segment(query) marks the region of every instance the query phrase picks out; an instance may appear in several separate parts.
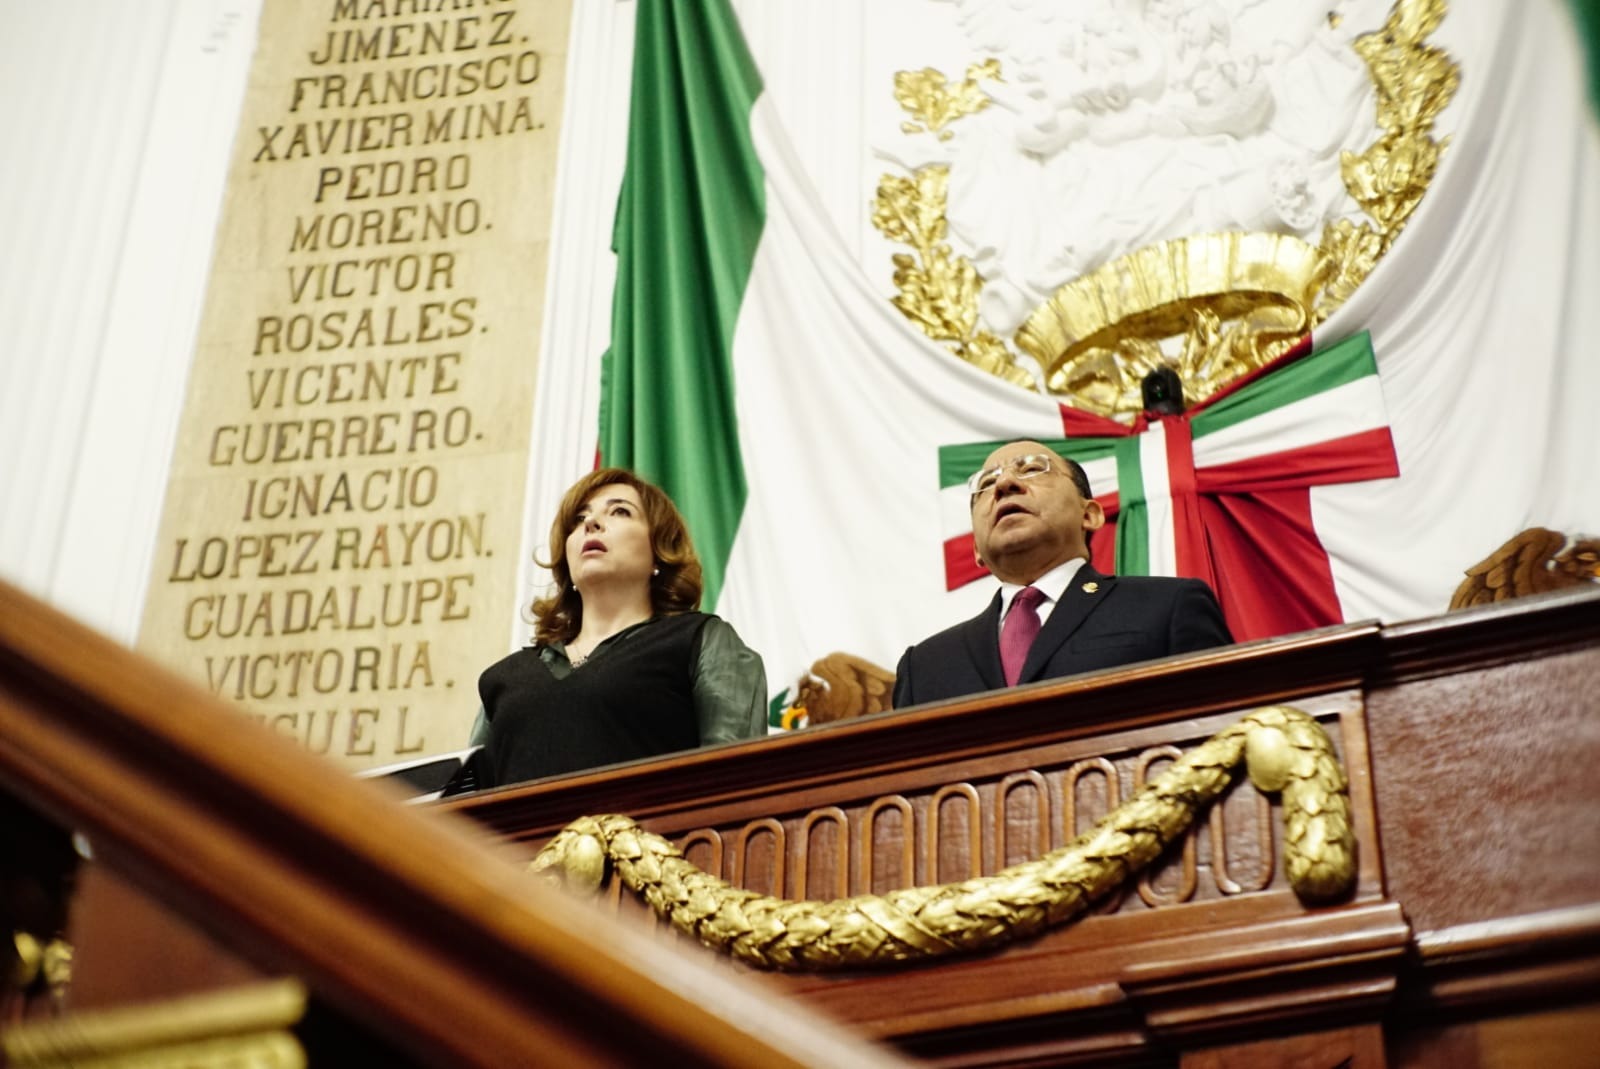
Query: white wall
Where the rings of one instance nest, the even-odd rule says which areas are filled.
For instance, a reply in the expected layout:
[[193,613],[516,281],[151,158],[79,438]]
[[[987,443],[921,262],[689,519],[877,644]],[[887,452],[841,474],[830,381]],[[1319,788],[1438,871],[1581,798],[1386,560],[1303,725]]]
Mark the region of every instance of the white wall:
[[6,340],[0,346],[0,575],[126,642],[135,635],[201,303],[228,159],[262,0],[77,0],[69,4],[10,4],[0,42],[0,229],[0,319]]

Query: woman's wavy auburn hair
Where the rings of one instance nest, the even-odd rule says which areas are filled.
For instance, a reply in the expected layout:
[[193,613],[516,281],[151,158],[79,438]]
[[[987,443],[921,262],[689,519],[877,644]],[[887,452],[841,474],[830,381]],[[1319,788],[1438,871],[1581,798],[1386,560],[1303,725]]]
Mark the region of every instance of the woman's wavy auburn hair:
[[582,598],[574,586],[566,556],[566,540],[576,524],[578,513],[593,492],[610,485],[629,485],[639,494],[648,527],[652,552],[658,573],[649,580],[650,601],[654,615],[669,615],[698,609],[703,591],[702,568],[681,515],[665,492],[627,469],[601,468],[582,477],[565,492],[549,534],[551,561],[535,561],[553,572],[556,588],[552,596],[532,602],[536,643],[571,642],[578,636],[582,625]]

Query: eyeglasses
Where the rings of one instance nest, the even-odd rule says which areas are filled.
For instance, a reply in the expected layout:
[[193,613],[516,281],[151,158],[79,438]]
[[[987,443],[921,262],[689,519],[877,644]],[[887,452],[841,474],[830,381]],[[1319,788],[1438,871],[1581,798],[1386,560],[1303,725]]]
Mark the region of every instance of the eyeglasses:
[[993,489],[1003,474],[1009,471],[1015,479],[1030,479],[1046,473],[1052,470],[1051,458],[1046,454],[1026,454],[1014,457],[994,467],[977,472],[967,479],[968,492],[975,497]]

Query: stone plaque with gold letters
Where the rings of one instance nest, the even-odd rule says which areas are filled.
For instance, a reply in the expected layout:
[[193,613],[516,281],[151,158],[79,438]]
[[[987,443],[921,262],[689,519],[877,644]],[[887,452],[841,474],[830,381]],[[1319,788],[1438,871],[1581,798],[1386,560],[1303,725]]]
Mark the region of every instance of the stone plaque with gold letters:
[[477,673],[504,652],[515,611],[517,562],[571,0],[267,0],[236,142],[205,308],[176,447],[140,639],[142,650],[181,669],[266,723],[354,770],[463,746],[474,708]]

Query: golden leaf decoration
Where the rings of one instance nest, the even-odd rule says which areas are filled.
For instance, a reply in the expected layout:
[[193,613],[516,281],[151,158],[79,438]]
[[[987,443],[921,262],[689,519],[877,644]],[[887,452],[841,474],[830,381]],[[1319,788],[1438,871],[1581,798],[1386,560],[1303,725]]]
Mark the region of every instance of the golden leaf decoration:
[[1382,235],[1367,223],[1356,224],[1345,219],[1325,227],[1319,248],[1330,261],[1331,275],[1316,309],[1316,319],[1319,323],[1346,301],[1370,273],[1385,250]]
[[949,167],[931,164],[908,177],[886,174],[881,177],[874,203],[872,223],[891,240],[914,248],[914,253],[893,254],[895,294],[891,302],[928,337],[946,344],[956,355],[990,373],[1031,390],[1033,378],[1019,366],[1001,338],[978,328],[978,299],[984,283],[968,259],[954,255],[946,241],[946,198]]
[[1359,154],[1346,151],[1341,154],[1341,174],[1348,192],[1378,227],[1356,226],[1344,220],[1325,228],[1321,248],[1339,266],[1314,314],[1319,324],[1348,299],[1392,245],[1429,188],[1448,140],[1433,138],[1434,123],[1458,90],[1461,68],[1443,51],[1425,42],[1438,27],[1448,9],[1445,0],[1398,0],[1381,30],[1358,37],[1353,48],[1366,61],[1376,94],[1376,119],[1383,132],[1375,143]]
[[999,60],[991,58],[968,66],[965,81],[953,86],[943,73],[933,68],[925,68],[920,71],[896,73],[894,80],[894,99],[914,118],[902,124],[902,130],[908,134],[933,133],[942,140],[950,140],[952,133],[947,126],[955,120],[982,110],[989,105],[990,100],[978,83],[984,79],[1000,80]]

